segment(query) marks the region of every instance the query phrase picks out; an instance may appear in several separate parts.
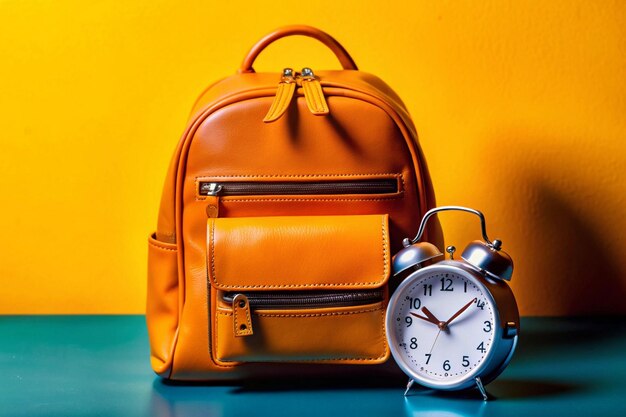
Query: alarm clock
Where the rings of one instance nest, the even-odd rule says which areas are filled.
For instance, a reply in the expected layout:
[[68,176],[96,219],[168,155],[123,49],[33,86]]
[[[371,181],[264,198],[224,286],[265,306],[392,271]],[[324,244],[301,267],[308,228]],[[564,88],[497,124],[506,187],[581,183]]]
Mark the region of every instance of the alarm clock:
[[[519,332],[519,313],[513,293],[507,283],[512,277],[513,263],[509,255],[502,250],[502,240],[488,240],[484,215],[479,211],[461,206],[445,206],[429,210],[422,219],[416,236],[413,240],[404,239],[403,248],[393,258],[394,277],[403,279],[390,298],[386,313],[386,333],[392,355],[398,365],[410,378],[405,392],[406,396],[414,382],[436,390],[460,390],[477,387],[485,400],[489,399],[484,386],[495,379],[510,362],[517,344]],[[420,242],[429,218],[442,211],[462,211],[477,215],[480,219],[483,239],[469,243],[458,260],[454,258],[455,248],[448,245],[449,260],[445,260],[442,252],[432,243]]]

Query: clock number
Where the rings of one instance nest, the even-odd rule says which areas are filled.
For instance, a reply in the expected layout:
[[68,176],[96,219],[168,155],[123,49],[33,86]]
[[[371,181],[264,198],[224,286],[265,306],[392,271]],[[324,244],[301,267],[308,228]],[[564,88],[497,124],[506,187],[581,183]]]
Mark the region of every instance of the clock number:
[[424,355],[427,357],[426,364],[430,364],[429,363],[431,356],[431,354],[429,353]]
[[464,293],[467,293],[467,281],[464,281]]
[[469,356],[463,356],[462,365],[464,367],[468,367],[470,364],[469,360]]
[[485,332],[491,332],[492,328],[492,325],[490,321],[484,321],[485,328],[484,326],[483,331]]
[[452,279],[448,278],[442,278],[440,279],[441,283],[441,287],[440,291],[453,291],[452,284],[453,283]]
[[484,342],[481,342],[476,349],[477,351],[478,349],[481,353],[485,353],[486,351],[486,349],[484,347]]
[[443,367],[444,371],[450,371],[451,367],[450,362],[451,361],[447,360],[443,362]]
[[485,302],[478,299],[476,299],[477,308],[481,308],[479,309],[484,310]]
[[432,296],[432,285],[430,284],[424,284],[424,296]]
[[407,316],[405,318],[405,322],[407,323],[407,327],[410,327],[411,326],[413,321],[412,318],[413,317]]
[[417,344],[417,339],[414,337],[410,339],[410,347],[411,349],[415,349],[419,346]]
[[413,297],[409,298],[410,306],[410,308],[417,310],[421,307],[421,300],[418,298],[411,298]]

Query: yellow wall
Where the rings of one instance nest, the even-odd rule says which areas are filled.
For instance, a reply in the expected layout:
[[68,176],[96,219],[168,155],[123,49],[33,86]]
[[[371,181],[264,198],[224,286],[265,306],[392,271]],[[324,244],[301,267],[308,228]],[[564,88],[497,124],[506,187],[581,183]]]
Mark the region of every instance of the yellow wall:
[[[320,26],[341,40],[363,70],[380,75],[404,98],[419,130],[441,204],[463,204],[485,211],[491,236],[501,237],[517,264],[513,283],[523,314],[572,314],[626,311],[626,263],[622,256],[626,242],[626,180],[626,3],[617,1],[358,1],[320,0],[310,3],[158,0],[144,1],[0,0],[0,231],[0,313],[142,313],[145,295],[146,236],[154,229],[164,172],[194,98],[209,83],[234,72],[249,47],[263,34],[285,24],[302,23]],[[283,40],[262,55],[257,69],[277,71],[285,66],[323,68],[338,67],[331,54],[310,39]],[[459,247],[479,234],[474,218],[449,214],[442,220],[451,243]]]

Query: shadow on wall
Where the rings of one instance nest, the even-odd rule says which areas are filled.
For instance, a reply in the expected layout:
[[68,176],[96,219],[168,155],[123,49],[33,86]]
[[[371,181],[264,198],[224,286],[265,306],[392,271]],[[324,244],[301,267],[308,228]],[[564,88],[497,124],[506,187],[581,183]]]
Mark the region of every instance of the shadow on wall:
[[480,159],[481,166],[507,166],[506,174],[490,176],[490,180],[478,185],[478,195],[487,195],[489,219],[506,245],[506,250],[514,259],[515,269],[511,285],[518,301],[521,314],[525,316],[568,316],[626,314],[626,263],[623,259],[623,247],[626,243],[625,225],[626,183],[618,173],[626,160],[626,155],[602,148],[602,137],[590,138],[540,137],[524,135],[529,126],[507,126],[483,143],[484,146],[472,149]]
[[[525,261],[535,263],[530,269],[535,272],[523,277],[526,281],[527,297],[537,292],[538,299],[551,304],[550,310],[567,315],[578,314],[596,314],[624,312],[626,291],[621,275],[619,260],[612,256],[611,240],[610,236],[603,236],[594,227],[592,219],[581,214],[582,210],[573,203],[562,197],[557,190],[542,182],[535,182],[533,191],[536,199],[534,213],[527,228],[528,238],[525,242],[524,254],[536,253],[536,257]],[[536,306],[542,311],[546,306]],[[542,291],[549,292],[540,296]]]

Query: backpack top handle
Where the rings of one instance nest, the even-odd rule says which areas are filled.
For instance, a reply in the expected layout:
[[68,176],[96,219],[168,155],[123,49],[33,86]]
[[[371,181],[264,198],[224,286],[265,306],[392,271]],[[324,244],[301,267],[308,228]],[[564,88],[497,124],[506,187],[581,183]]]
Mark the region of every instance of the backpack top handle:
[[359,70],[351,56],[339,42],[327,33],[319,29],[310,26],[302,25],[294,25],[279,28],[264,37],[253,46],[246,56],[238,72],[241,73],[254,73],[253,64],[260,53],[268,46],[275,41],[284,37],[297,35],[310,37],[321,42],[330,49],[334,53],[345,70]]

